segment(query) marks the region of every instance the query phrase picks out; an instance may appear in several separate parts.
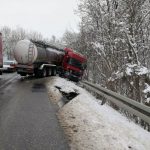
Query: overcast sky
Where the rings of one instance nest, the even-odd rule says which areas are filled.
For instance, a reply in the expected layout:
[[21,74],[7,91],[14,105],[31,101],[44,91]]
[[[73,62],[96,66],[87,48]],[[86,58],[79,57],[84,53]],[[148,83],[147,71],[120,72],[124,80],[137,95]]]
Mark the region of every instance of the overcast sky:
[[49,38],[53,35],[57,37],[61,37],[65,31],[66,29],[75,31],[79,31],[78,30],[79,17],[78,16],[74,14],[74,10],[77,9],[77,1],[79,0],[0,0],[0,27],[5,25],[8,26],[12,28],[16,28],[18,26],[22,27],[27,30],[32,30],[40,32],[43,36]]

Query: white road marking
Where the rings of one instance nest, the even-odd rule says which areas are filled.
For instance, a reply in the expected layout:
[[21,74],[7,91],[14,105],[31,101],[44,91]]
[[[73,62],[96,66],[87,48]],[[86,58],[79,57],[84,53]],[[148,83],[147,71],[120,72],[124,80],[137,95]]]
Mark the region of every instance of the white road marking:
[[1,88],[2,88],[14,80],[19,76],[17,74],[16,76],[12,78],[6,82],[1,86],[0,87]]

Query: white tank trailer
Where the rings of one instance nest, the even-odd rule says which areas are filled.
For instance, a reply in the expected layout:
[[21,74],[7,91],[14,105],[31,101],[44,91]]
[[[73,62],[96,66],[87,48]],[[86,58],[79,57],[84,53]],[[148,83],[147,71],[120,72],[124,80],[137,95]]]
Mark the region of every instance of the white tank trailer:
[[43,76],[47,74],[47,76],[52,69],[50,68],[52,67],[61,65],[65,52],[61,49],[57,48],[53,46],[47,45],[45,43],[29,40],[22,40],[17,43],[15,48],[14,51],[14,55],[15,59],[18,63],[17,67],[17,71],[20,75],[24,76],[28,74],[37,74],[41,76],[41,73]]
[[43,45],[37,42],[34,43],[29,40],[22,40],[18,42],[14,50],[14,56],[18,64],[22,64],[26,65],[27,64],[31,64],[40,62],[51,63],[57,64],[62,62],[63,57],[65,53],[65,52],[60,51],[56,48],[52,47],[46,47]]

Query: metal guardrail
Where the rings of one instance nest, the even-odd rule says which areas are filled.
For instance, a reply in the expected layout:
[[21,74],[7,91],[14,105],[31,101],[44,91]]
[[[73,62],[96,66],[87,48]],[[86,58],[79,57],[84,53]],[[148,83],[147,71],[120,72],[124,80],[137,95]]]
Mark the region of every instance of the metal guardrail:
[[86,87],[92,91],[105,98],[112,102],[118,106],[126,110],[132,114],[133,114],[139,117],[143,120],[149,124],[150,124],[150,107],[147,106],[137,102],[137,101],[131,99],[114,92],[105,88],[101,87],[100,86],[86,81],[82,81],[81,83]]

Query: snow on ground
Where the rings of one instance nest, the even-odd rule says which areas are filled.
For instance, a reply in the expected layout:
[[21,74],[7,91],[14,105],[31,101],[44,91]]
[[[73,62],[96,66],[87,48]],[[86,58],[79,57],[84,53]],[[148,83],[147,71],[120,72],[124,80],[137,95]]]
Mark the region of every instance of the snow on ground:
[[54,86],[59,86],[62,90],[67,92],[72,91],[76,91],[80,94],[65,105],[59,110],[58,114],[61,124],[64,128],[65,132],[68,137],[70,144],[72,150],[129,150],[127,149],[134,150],[150,150],[150,133],[146,131],[139,126],[128,120],[122,115],[107,105],[100,105],[99,101],[95,98],[89,93],[85,90],[79,87],[73,83],[61,78],[57,77],[52,77],[48,83],[49,95],[55,98],[55,103],[57,103],[60,99],[62,97],[58,90]]

